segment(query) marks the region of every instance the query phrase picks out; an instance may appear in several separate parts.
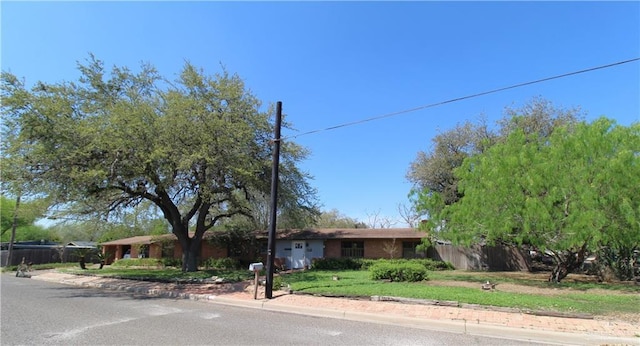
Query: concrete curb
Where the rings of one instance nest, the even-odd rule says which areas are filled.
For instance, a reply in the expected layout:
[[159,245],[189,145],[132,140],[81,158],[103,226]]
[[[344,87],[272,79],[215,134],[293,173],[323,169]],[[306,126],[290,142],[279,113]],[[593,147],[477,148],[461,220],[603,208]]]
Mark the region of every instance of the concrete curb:
[[529,342],[540,342],[561,345],[640,345],[640,339],[598,335],[569,333],[546,331],[542,333],[538,330],[533,330],[509,327],[478,322],[473,322],[462,320],[427,320],[422,318],[391,316],[355,311],[318,308],[316,307],[292,306],[269,300],[249,300],[231,299],[214,296],[210,301],[216,303],[232,306],[261,309],[270,311],[320,317],[402,326],[427,330],[501,338],[512,341]]

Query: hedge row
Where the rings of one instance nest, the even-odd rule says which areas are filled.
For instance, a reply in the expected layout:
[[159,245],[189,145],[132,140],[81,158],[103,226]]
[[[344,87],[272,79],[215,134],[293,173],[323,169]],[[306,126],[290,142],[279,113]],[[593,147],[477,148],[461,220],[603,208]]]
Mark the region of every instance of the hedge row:
[[447,270],[451,270],[455,269],[451,263],[429,259],[371,259],[349,258],[319,258],[313,260],[312,268],[318,270],[367,270],[372,266],[379,263],[388,263],[392,265],[403,265],[408,263],[413,264],[419,264],[429,271]]
[[370,276],[372,280],[389,280],[393,282],[404,282],[402,281],[415,282],[422,281],[427,279],[427,271],[425,267],[418,263],[411,263],[407,262],[403,263],[380,262],[373,265],[369,268]]
[[212,269],[227,270],[233,270],[240,269],[240,263],[238,260],[231,258],[210,258],[205,260],[203,264],[206,270]]
[[312,263],[312,268],[318,270],[362,270],[362,265],[363,259],[353,258],[315,258]]
[[131,258],[129,259],[120,259],[111,264],[114,267],[156,267],[164,265],[160,259],[150,258]]

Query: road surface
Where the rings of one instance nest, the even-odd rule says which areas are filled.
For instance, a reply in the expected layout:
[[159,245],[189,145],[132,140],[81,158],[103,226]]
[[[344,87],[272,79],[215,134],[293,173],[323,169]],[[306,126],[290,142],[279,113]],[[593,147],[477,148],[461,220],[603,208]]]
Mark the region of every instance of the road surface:
[[425,330],[406,327],[308,316],[237,307],[200,301],[178,300],[151,297],[124,292],[84,288],[16,277],[10,274],[1,274],[1,325],[0,342],[3,346],[12,345],[283,345],[511,345],[534,345],[527,342]]

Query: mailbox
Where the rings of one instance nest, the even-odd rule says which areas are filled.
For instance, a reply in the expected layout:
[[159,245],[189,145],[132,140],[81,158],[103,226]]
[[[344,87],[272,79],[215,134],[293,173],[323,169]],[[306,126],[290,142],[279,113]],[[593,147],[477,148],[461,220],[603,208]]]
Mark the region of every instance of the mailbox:
[[259,262],[257,263],[251,263],[249,266],[249,270],[252,271],[256,272],[262,270],[264,266],[263,263]]
[[249,270],[254,272],[255,276],[254,281],[254,299],[257,299],[257,294],[259,282],[258,281],[259,273],[263,268],[264,267],[263,263],[259,262],[255,263],[251,263],[249,266]]

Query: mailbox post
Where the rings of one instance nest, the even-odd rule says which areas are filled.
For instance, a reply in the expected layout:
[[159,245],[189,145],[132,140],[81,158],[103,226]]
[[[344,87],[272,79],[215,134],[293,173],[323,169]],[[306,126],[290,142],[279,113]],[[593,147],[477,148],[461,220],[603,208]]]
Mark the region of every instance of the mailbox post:
[[249,266],[249,270],[254,272],[255,275],[254,280],[254,300],[257,299],[259,273],[264,267],[263,263],[259,262],[257,263],[251,263]]

